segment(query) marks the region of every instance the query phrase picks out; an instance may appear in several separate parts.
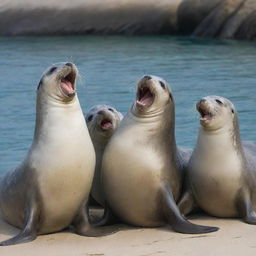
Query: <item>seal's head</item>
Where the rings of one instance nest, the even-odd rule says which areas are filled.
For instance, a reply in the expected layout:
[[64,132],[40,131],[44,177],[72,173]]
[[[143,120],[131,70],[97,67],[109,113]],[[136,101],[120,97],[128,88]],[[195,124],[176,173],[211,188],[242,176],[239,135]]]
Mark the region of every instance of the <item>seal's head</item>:
[[204,130],[218,130],[225,127],[229,127],[232,128],[234,124],[234,122],[236,118],[236,113],[234,105],[228,99],[218,96],[207,96],[198,101],[196,106],[198,111],[201,115],[200,122]]
[[76,93],[76,79],[78,72],[76,67],[75,64],[71,63],[67,62],[69,63],[58,63],[54,64],[47,69],[43,74],[38,86],[38,93],[41,94],[46,94],[57,101],[68,102],[72,101]]
[[114,108],[110,106],[104,105],[97,105],[91,109],[85,117],[90,134],[94,136],[101,137],[110,138],[113,133],[118,126],[123,117],[123,115]]
[[148,115],[155,114],[160,112],[164,109],[166,105],[171,104],[169,103],[173,101],[172,93],[166,81],[165,81],[161,78],[154,76],[150,75],[146,75],[140,79],[137,89],[136,100],[133,106],[132,110],[134,114],[144,115]]

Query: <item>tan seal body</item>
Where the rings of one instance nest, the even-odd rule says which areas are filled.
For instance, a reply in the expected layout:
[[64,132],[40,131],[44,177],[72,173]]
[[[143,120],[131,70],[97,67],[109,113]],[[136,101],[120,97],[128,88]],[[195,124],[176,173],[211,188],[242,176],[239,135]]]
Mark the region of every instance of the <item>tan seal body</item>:
[[237,114],[233,105],[230,101],[222,97],[216,96],[207,96],[197,103],[197,108],[201,116],[201,126],[196,147],[189,162],[188,173],[188,180],[197,205],[209,214],[220,217],[242,217],[249,223],[253,224],[255,216],[253,209],[256,205],[255,191],[256,179],[256,143],[241,143]]
[[126,115],[105,149],[102,165],[102,179],[105,193],[109,206],[118,217],[124,221],[133,225],[147,227],[156,227],[168,223],[178,232],[189,233],[201,233],[215,231],[215,228],[203,227],[190,223],[181,216],[175,203],[179,196],[181,189],[183,160],[176,146],[174,134],[174,104],[172,94],[166,82],[160,78],[152,76],[145,76],[139,81],[136,100],[128,114]]
[[92,198],[104,207],[105,198],[102,187],[101,178],[101,171],[102,159],[105,148],[108,142],[115,131],[119,125],[119,124],[123,117],[123,115],[114,108],[110,106],[104,105],[97,105],[90,109],[90,110],[85,117],[89,131],[94,147],[96,155],[96,164],[91,192]]
[[0,188],[0,209],[5,220],[11,224],[22,229],[21,233],[14,237],[6,241],[0,243],[0,245],[9,245],[34,240],[38,234],[43,234],[62,230],[72,224],[76,232],[82,235],[90,235],[94,236],[99,235],[95,229],[90,226],[88,215],[86,211],[86,203],[90,192],[95,166],[95,153],[78,99],[76,93],[75,83],[77,74],[77,70],[74,64],[70,63],[58,63],[50,67],[43,75],[38,87],[37,96],[36,123],[33,142],[23,162],[15,169],[7,173],[1,181]]

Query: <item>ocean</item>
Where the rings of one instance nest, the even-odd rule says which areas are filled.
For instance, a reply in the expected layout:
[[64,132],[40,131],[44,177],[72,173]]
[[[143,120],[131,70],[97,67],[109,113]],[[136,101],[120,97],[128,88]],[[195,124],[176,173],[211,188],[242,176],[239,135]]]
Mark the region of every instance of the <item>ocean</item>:
[[135,98],[137,81],[145,74],[150,74],[162,77],[171,85],[176,105],[176,138],[178,146],[193,147],[196,142],[199,125],[199,116],[195,108],[196,102],[202,97],[209,95],[218,95],[226,97],[232,101],[238,110],[242,139],[256,141],[256,42],[244,41],[197,39],[185,37],[159,36],[132,37],[120,36],[64,36],[62,37],[0,37],[0,72],[1,76],[0,93],[0,174],[15,166],[23,159],[32,142],[35,122],[36,89],[42,73],[51,63],[71,61],[75,63],[79,70],[80,76],[78,80],[78,95],[82,108],[85,113],[93,106],[97,104],[108,104],[116,108],[124,114],[128,111]]

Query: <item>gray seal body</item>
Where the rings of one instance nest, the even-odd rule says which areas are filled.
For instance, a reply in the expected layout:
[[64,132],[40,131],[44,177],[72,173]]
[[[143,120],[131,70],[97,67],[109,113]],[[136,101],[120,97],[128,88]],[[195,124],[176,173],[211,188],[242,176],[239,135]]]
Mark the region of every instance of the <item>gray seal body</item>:
[[183,157],[185,157],[186,153],[181,154],[176,145],[174,131],[175,123],[174,104],[172,93],[163,79],[153,76],[144,76],[139,82],[137,92],[136,100],[128,113],[124,118],[109,142],[104,152],[102,164],[102,180],[107,201],[111,209],[119,218],[127,223],[137,226],[148,227],[156,227],[161,226],[168,222],[175,231],[186,233],[205,233],[218,230],[213,227],[206,227],[193,224],[184,219],[176,205],[176,201],[180,196],[182,180]]
[[91,192],[91,196],[103,207],[105,203],[105,198],[102,187],[101,178],[101,171],[102,159],[105,148],[108,142],[115,131],[119,125],[123,117],[123,115],[114,108],[110,106],[106,105],[97,105],[90,109],[90,110],[85,117],[90,135],[93,143],[96,155],[96,164]]
[[44,234],[59,231],[73,224],[76,233],[83,235],[94,236],[105,234],[90,226],[86,205],[92,183],[95,165],[95,153],[77,96],[75,83],[77,74],[77,67],[71,63],[57,63],[47,69],[43,75],[38,86],[37,95],[36,122],[33,142],[24,160],[19,166],[5,175],[0,184],[0,209],[3,217],[6,221],[22,230],[17,236],[0,243],[0,245],[10,245],[33,240],[40,234]]
[[192,209],[194,204],[190,202],[195,200],[195,203],[206,212],[211,215],[219,217],[242,217],[247,223],[256,224],[256,214],[255,214],[256,200],[256,143],[250,142],[241,143],[239,128],[238,118],[233,104],[228,100],[222,97],[216,96],[209,96],[204,98],[197,103],[197,108],[201,116],[201,126],[196,147],[194,150],[188,166],[188,181],[189,187],[179,204],[181,211],[185,214],[189,213]]

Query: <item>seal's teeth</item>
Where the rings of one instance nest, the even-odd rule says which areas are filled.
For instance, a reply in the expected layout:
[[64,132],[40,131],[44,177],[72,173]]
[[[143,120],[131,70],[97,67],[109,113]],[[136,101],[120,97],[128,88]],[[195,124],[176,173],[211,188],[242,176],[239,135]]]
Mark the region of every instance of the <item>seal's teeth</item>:
[[140,101],[141,100],[137,100],[136,102],[138,105],[145,106],[146,104],[145,103]]

